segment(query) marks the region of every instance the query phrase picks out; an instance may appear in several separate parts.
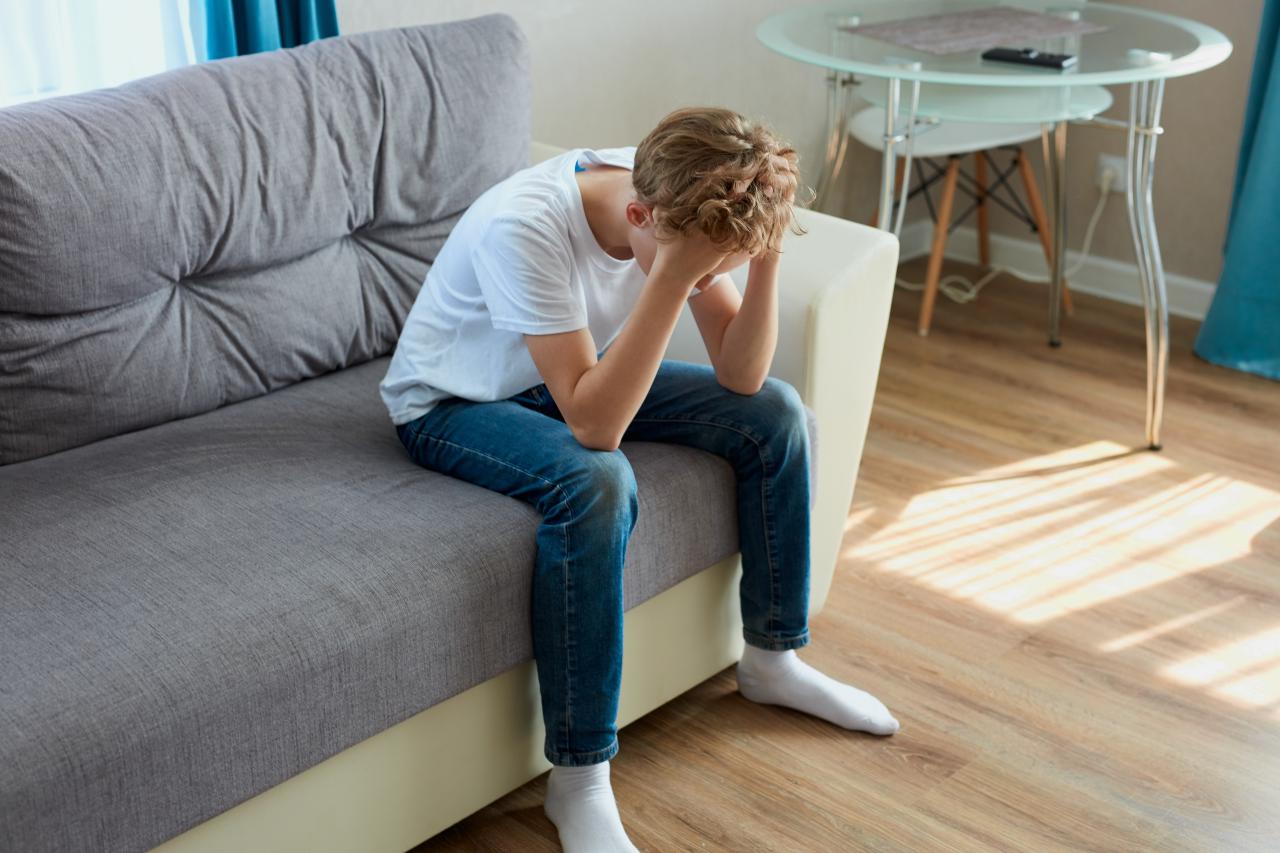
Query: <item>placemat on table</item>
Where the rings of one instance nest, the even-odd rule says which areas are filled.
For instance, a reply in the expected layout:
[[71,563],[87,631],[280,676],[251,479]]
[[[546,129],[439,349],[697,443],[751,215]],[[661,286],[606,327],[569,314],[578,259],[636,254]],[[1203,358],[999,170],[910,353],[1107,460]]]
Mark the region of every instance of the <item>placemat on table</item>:
[[1104,31],[1106,26],[1009,7],[990,7],[959,12],[917,17],[843,28],[853,33],[935,55],[945,55],[999,46],[1020,47],[1032,46],[1028,42]]

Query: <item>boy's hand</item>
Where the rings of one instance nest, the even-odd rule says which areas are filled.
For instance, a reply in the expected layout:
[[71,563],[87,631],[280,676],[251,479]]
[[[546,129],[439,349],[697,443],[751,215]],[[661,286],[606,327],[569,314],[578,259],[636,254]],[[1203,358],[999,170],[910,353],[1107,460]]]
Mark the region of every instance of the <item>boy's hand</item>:
[[681,281],[691,287],[705,279],[709,282],[712,273],[729,254],[713,244],[707,235],[695,226],[690,232],[665,243],[658,243],[653,266],[677,275]]
[[763,269],[772,266],[776,266],[780,261],[780,252],[767,250],[761,251],[752,257],[749,268],[759,268]]

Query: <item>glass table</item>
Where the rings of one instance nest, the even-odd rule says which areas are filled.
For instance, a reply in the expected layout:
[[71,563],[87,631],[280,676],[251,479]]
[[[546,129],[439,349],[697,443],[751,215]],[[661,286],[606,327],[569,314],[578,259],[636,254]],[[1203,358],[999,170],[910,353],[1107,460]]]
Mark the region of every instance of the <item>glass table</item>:
[[[878,226],[888,231],[894,210],[895,160],[904,159],[896,232],[900,232],[915,137],[943,121],[1040,122],[1053,227],[1049,296],[1049,344],[1059,347],[1066,236],[1065,195],[1067,126],[1073,124],[1121,130],[1127,134],[1125,195],[1145,311],[1147,366],[1146,440],[1150,449],[1159,449],[1168,349],[1166,284],[1154,218],[1152,186],[1165,79],[1196,73],[1223,62],[1231,53],[1231,43],[1221,32],[1192,20],[1112,3],[1052,0],[858,0],[798,7],[765,19],[757,28],[757,38],[766,46],[788,58],[829,69],[825,157],[818,184],[818,206],[825,198],[843,163],[855,91],[872,104],[886,108]],[[1006,6],[1104,27],[1102,31],[1001,45],[1077,55],[1075,66],[1060,70],[982,60],[980,50],[938,55],[857,34],[857,27],[909,18],[992,8]],[[1106,85],[1129,84],[1130,96],[1127,120],[1103,116],[1113,101]],[[866,86],[863,78],[883,78],[883,87]]]

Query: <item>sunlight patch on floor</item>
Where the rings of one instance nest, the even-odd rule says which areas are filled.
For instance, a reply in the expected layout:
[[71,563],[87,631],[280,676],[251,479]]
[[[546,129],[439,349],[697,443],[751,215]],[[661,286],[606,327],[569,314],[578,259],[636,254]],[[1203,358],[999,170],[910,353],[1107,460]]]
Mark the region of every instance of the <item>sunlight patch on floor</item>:
[[1119,651],[1177,631],[1218,615],[1226,611],[1246,603],[1248,599],[1243,595],[1238,595],[1229,600],[1221,602],[1175,617],[1153,626],[1132,632],[1109,641],[1099,646],[1100,650],[1110,653]]
[[1253,706],[1271,705],[1280,702],[1280,625],[1254,633],[1163,669],[1160,673],[1180,683],[1208,688],[1214,694],[1237,703]]
[[1161,453],[1137,452],[1112,442],[1098,442],[988,470],[977,475],[941,482],[914,497],[890,520],[877,526],[874,513],[863,508],[853,522],[844,559],[906,577],[960,599],[969,600],[1023,623],[1040,623],[1250,554],[1252,538],[1280,517],[1280,493],[1223,475],[1189,472]]

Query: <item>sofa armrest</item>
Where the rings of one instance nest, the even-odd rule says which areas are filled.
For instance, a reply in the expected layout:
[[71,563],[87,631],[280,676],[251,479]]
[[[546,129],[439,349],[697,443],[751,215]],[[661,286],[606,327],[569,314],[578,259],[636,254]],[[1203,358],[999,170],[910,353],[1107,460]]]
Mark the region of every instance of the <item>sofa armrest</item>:
[[[869,421],[888,321],[899,251],[898,239],[890,233],[806,209],[796,209],[796,220],[808,233],[803,235],[787,234],[779,269],[779,338],[770,374],[793,384],[817,418],[817,491],[811,517],[810,615],[816,615],[825,604],[836,566]],[[689,312],[684,312],[667,353],[670,358],[707,363],[705,347]],[[748,265],[730,272],[740,290],[744,290]]]
[[[796,209],[796,220],[808,233],[803,235],[787,234],[779,270],[779,342],[770,373],[793,384],[817,418],[819,465],[811,524],[810,615],[816,615],[826,602],[838,557],[869,420],[888,321],[899,251],[898,239],[887,232],[806,209]],[[666,355],[679,360],[708,363],[708,357],[690,312],[683,312]],[[530,162],[539,162],[566,150],[534,142]],[[741,291],[745,288],[748,265],[729,273]]]
[[530,159],[529,164],[533,165],[565,152],[569,149],[540,142],[535,140],[531,142],[530,151]]

